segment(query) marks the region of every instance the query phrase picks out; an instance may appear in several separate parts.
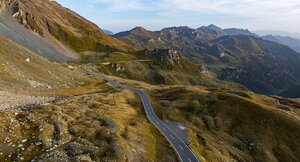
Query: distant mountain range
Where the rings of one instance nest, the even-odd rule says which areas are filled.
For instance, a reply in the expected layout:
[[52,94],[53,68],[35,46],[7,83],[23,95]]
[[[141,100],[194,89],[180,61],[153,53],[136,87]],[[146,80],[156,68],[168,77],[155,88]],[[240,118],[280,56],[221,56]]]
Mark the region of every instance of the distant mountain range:
[[104,29],[102,29],[103,32],[109,35],[114,35],[114,33],[112,31]]
[[286,36],[291,37],[298,39],[300,39],[300,33],[290,32],[283,31],[273,30],[255,30],[257,31],[252,31],[255,33],[261,36],[269,35],[280,36],[284,36],[282,37]]
[[295,51],[299,53],[300,53],[300,39],[296,39],[288,36],[279,36],[267,35],[262,37],[263,39],[279,43],[287,46],[291,48]]
[[194,63],[199,63],[207,65],[209,70],[215,72],[220,79],[238,82],[244,85],[254,91],[266,94],[275,94],[284,89],[297,85],[300,81],[300,65],[299,54],[288,47],[274,42],[274,40],[270,41],[261,38],[247,30],[241,29],[222,29],[214,25],[210,25],[194,29],[185,26],[166,28],[159,31],[150,31],[141,27],[137,27],[131,30],[115,34],[114,37],[124,41],[141,49],[172,48],[177,50]]

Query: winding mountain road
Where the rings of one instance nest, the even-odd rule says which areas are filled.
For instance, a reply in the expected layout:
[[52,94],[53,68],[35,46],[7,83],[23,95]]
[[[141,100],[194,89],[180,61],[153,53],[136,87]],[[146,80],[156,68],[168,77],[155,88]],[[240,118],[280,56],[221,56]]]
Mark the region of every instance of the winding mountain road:
[[106,77],[106,76],[91,72],[90,72],[86,75],[91,75],[99,77],[114,86],[134,92],[140,96],[148,119],[165,137],[167,139],[174,149],[179,157],[181,162],[200,162],[200,161],[186,143],[163,122],[156,115],[150,102],[150,100],[145,92],[137,88],[128,87]]

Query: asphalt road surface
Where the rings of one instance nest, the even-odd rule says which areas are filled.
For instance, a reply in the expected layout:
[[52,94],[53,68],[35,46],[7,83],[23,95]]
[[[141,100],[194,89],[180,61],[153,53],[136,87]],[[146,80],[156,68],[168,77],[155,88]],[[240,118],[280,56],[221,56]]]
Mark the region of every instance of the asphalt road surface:
[[97,76],[106,81],[112,85],[120,88],[129,90],[136,93],[141,97],[142,101],[148,120],[162,133],[172,146],[176,152],[182,162],[201,162],[189,147],[182,139],[178,137],[175,132],[174,132],[163,122],[157,117],[150,102],[150,100],[145,92],[137,88],[128,87],[106,77],[106,76],[91,72],[86,74],[91,75]]

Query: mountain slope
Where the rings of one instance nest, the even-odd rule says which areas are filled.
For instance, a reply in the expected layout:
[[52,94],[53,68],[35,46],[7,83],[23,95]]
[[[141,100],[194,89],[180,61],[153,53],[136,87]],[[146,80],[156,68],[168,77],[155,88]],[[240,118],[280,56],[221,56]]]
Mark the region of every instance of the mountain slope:
[[[75,13],[70,10],[63,7],[54,1],[34,0],[25,0],[27,1],[19,0],[8,0],[6,3],[6,12],[11,14],[14,17],[26,28],[32,31],[37,34],[53,46],[58,47],[74,55],[77,53],[88,51],[100,52],[111,51],[125,51],[129,50],[134,49],[125,43],[107,35],[99,28],[94,24]],[[12,31],[15,28],[11,27]]]
[[24,89],[42,88],[61,87],[71,85],[75,82],[74,78],[77,78],[75,74],[69,69],[62,67],[61,65],[50,62],[44,58],[39,56],[31,51],[4,37],[0,37],[0,78],[1,76],[0,85],[0,89],[3,90],[19,90],[19,94]]
[[143,50],[132,53],[113,52],[108,54],[94,55],[88,58],[86,61],[88,63],[88,67],[106,74],[120,77],[128,79],[143,81],[149,83],[158,85],[162,84],[167,85],[192,85],[215,86],[232,86],[237,88],[246,89],[239,85],[227,82],[221,82],[220,80],[216,79],[215,75],[209,72],[206,67],[199,64],[195,64],[190,61],[183,56],[177,51],[173,49],[156,49],[154,50]]
[[242,35],[257,36],[258,38],[258,35],[249,31],[248,29],[241,29],[233,28],[229,28],[227,29],[223,29],[224,34],[227,35]]
[[185,56],[195,63],[204,63],[205,58],[201,57],[198,53],[199,51],[204,52],[203,49],[209,48],[208,42],[213,39],[217,37],[215,35],[207,33],[187,27],[176,27],[166,28],[159,31],[153,32],[140,27],[139,28],[135,28],[129,31],[119,33],[114,35],[114,37],[118,38],[132,45],[136,45],[140,49],[154,49],[158,48],[163,49],[172,48],[176,49]]
[[[267,94],[276,94],[282,90],[289,88],[296,85],[300,82],[300,72],[299,55],[288,47],[280,44],[264,40],[255,36],[245,35],[222,35],[224,34],[222,29],[212,25],[195,29],[193,29],[186,27],[179,27],[167,28],[160,31],[152,32],[145,29],[137,28],[130,31],[114,35],[116,37],[130,44],[135,45],[142,49],[169,48],[173,48],[179,51],[184,56],[194,63],[199,63],[208,67],[208,70],[217,74],[219,78],[240,83],[257,92]],[[280,75],[273,75],[276,73]]]
[[[60,45],[71,51],[73,50],[80,54],[81,61],[84,63],[93,62],[112,62],[113,67],[104,66],[104,70],[109,74],[113,74],[118,76],[123,75],[124,78],[137,79],[156,84],[193,84],[202,82],[205,82],[199,78],[204,78],[202,71],[207,69],[200,65],[196,65],[183,58],[179,61],[183,62],[179,64],[170,64],[166,66],[170,60],[166,61],[158,62],[156,57],[148,57],[142,54],[137,54],[136,49],[133,47],[117,39],[107,35],[94,24],[83,18],[77,14],[65,8],[53,1],[30,0],[26,1],[17,0],[13,1],[9,0],[6,4],[7,12],[5,13],[10,13],[22,25],[26,28],[32,31],[48,43],[52,45]],[[139,33],[143,33],[140,35],[147,35],[147,31],[141,28],[136,28],[135,33],[138,37]],[[180,34],[188,36],[194,33],[185,33],[185,27],[183,26]],[[164,49],[173,49],[171,48],[163,48],[163,45],[157,45],[153,44],[153,47]],[[120,57],[117,62],[109,60],[113,57]],[[38,45],[37,41],[32,41],[34,45]],[[165,34],[174,34],[167,31]],[[216,81],[211,77],[207,80],[213,80]],[[15,30],[12,26],[10,30]],[[138,60],[146,60],[146,62],[140,61]],[[160,58],[159,53],[157,58]],[[149,38],[153,36],[150,34]],[[100,66],[103,67],[102,63]]]
[[299,161],[300,157],[300,140],[298,137],[300,134],[300,121],[299,117],[300,113],[300,104],[299,100],[291,100],[280,98],[273,98],[244,91],[236,91],[232,89],[225,90],[214,90],[209,88],[189,87],[158,87],[150,92],[153,96],[155,111],[162,120],[184,123],[187,127],[194,152],[205,161],[241,161],[245,162],[262,161]]
[[102,29],[103,32],[109,35],[114,35],[114,33],[112,31],[108,30]]
[[68,61],[72,59],[78,57],[74,53],[67,50],[63,50],[66,48],[61,48],[50,43],[49,42],[30,31],[26,29],[21,25],[19,24],[17,20],[13,18],[9,12],[5,10],[3,10],[0,14],[0,35],[11,39],[23,46],[48,59],[54,61]]
[[280,96],[282,96],[288,98],[300,98],[300,86],[298,85],[293,87],[292,87],[283,91],[278,94]]
[[265,41],[259,38],[253,37],[243,36],[235,37],[229,36],[227,37],[223,37],[215,41],[220,44],[227,49],[229,49],[231,55],[235,56],[235,59],[237,59],[237,65],[226,68],[223,68],[220,77],[221,79],[230,80],[241,83],[242,84],[256,92],[268,94],[275,94],[284,89],[288,87],[294,86],[298,84],[300,80],[300,74],[299,72],[300,68],[299,61],[300,63],[299,55],[288,47],[275,43],[269,41]]
[[[113,36],[117,38],[120,38],[124,41],[130,44],[135,46],[140,49],[145,49],[147,48],[152,49],[159,48],[163,48],[165,47],[163,42],[158,40],[159,41],[155,41],[156,37],[157,37],[157,33],[153,32],[147,30],[142,27],[137,27],[129,31],[127,31],[121,32],[114,35]],[[150,47],[152,48],[149,48]]]

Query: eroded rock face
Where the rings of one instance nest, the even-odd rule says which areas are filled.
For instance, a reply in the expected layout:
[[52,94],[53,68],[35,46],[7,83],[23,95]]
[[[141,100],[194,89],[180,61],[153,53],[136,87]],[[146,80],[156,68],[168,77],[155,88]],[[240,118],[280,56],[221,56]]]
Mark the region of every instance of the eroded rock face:
[[25,6],[26,5],[22,4],[26,2],[13,1],[15,2],[11,2],[9,6],[12,13],[12,16],[16,18],[19,22],[21,24],[25,27],[37,33],[42,36],[43,36],[43,30],[39,27],[38,22],[37,22],[35,17],[27,11]]

